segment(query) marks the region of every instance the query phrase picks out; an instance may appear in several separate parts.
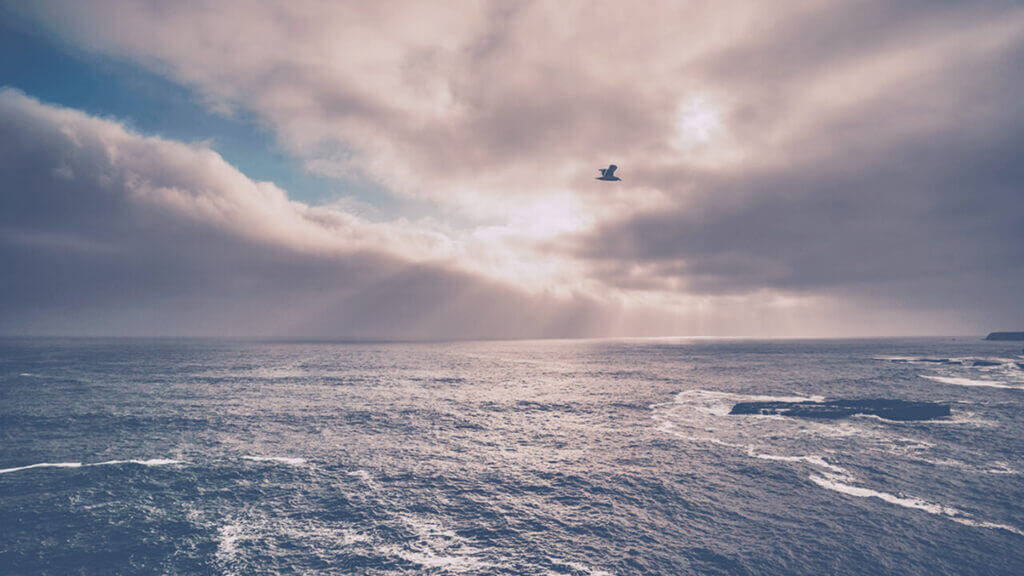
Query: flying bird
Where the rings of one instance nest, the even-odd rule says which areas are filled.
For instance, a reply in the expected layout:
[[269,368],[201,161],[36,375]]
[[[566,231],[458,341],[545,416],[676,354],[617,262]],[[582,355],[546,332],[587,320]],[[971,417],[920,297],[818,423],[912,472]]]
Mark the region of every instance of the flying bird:
[[619,181],[622,180],[614,175],[614,174],[618,166],[612,164],[606,169],[599,169],[601,177],[596,178],[597,180],[608,181]]

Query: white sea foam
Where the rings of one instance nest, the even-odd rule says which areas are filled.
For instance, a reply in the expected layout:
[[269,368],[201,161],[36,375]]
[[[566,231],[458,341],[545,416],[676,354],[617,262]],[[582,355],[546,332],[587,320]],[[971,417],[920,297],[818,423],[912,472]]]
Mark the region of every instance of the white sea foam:
[[374,490],[377,490],[377,485],[374,480],[373,475],[365,470],[357,469],[357,470],[346,471],[346,475],[360,479],[366,486]]
[[975,520],[967,513],[951,506],[929,502],[922,499],[910,496],[900,496],[867,488],[845,484],[832,477],[826,477],[811,475],[810,480],[823,488],[851,496],[861,498],[873,497],[889,503],[907,508],[921,510],[936,515],[942,515],[962,524],[975,527],[994,529],[1000,529],[1024,536],[1024,531],[1013,526]]
[[178,464],[184,464],[184,461],[175,459],[148,459],[146,460],[131,459],[127,460],[113,460],[88,464],[85,466],[101,466],[108,465],[131,464],[136,464],[146,466],[158,466]]
[[966,358],[941,358],[922,356],[881,355],[873,357],[875,360],[901,363],[934,365],[951,364],[963,364]]
[[1017,475],[1021,474],[1021,471],[1012,467],[1007,462],[997,462],[991,467],[983,470],[984,473],[1002,475]]
[[[824,397],[815,395],[811,396],[783,396],[761,395],[747,395],[700,389],[692,389],[679,392],[671,404],[675,406],[683,406],[716,416],[728,416],[735,402],[797,402],[810,401],[819,402],[824,401]],[[653,410],[665,404],[652,405]],[[778,418],[774,415],[766,415],[765,418]]]
[[740,449],[748,449],[747,445],[726,442],[712,437],[689,435],[678,432],[672,429],[673,425],[670,423],[663,427],[658,428],[658,430],[695,443],[706,443]]
[[665,422],[657,429],[692,442],[705,443],[742,450],[748,456],[759,459],[771,461],[794,462],[802,462],[825,469],[838,474],[847,475],[848,471],[843,468],[827,462],[822,456],[812,455],[800,455],[796,456],[778,455],[759,452],[756,446],[751,445],[728,442],[712,437],[686,434],[675,430],[676,425],[670,422]]
[[803,396],[746,395],[718,391],[698,389],[690,389],[679,392],[676,396],[676,403],[686,403],[688,397],[695,397],[725,399],[735,401],[768,401],[791,402],[811,401],[820,402],[826,399],[822,396],[817,395]]
[[936,466],[949,467],[977,474],[1006,475],[1018,475],[1022,472],[1013,468],[1007,462],[996,462],[986,466],[976,466],[957,460],[947,458],[943,459],[915,458],[915,460]]
[[217,532],[217,548],[215,552],[215,557],[220,564],[225,575],[234,576],[239,573],[232,568],[238,553],[238,543],[256,537],[253,527],[237,521],[219,526]]
[[378,546],[377,551],[385,555],[397,557],[425,568],[442,569],[447,571],[459,573],[463,572],[476,571],[493,566],[493,564],[480,560],[466,554],[465,550],[457,550],[455,554],[440,554],[428,549],[420,550],[415,550],[394,545]]
[[79,468],[83,466],[83,464],[79,462],[62,462],[58,463],[41,463],[23,466],[4,469],[0,469],[0,474],[15,472],[29,469],[54,467],[55,468]]
[[[320,554],[327,554],[342,548],[365,545],[372,537],[348,527],[338,527],[332,523],[324,523],[311,518],[298,519],[268,514],[256,509],[224,520],[218,518],[215,556],[223,574],[247,574],[251,572],[241,560],[247,552],[245,543],[252,542],[259,546],[277,547],[283,540],[293,545],[306,547]],[[192,517],[193,522],[202,523],[202,517]]]
[[258,462],[274,462],[297,466],[305,464],[307,461],[305,458],[291,457],[261,456],[242,456],[242,459]]
[[41,463],[4,469],[0,469],[0,474],[8,473],[37,468],[75,468],[101,466],[128,464],[135,464],[147,466],[156,466],[185,463],[184,461],[171,459],[154,459],[142,460],[133,459],[129,460],[114,460],[92,463],[71,462],[49,463]]
[[390,556],[394,556],[428,569],[441,569],[445,571],[458,573],[481,570],[495,565],[479,558],[483,551],[471,545],[469,541],[447,528],[439,521],[427,518],[409,515],[402,515],[400,520],[416,534],[417,541],[401,545],[390,544],[377,547],[377,551]]
[[240,540],[244,538],[245,534],[244,526],[237,523],[230,523],[222,526],[218,528],[218,535],[216,556],[222,560],[233,558],[237,551],[236,543]]
[[885,355],[873,356],[874,360],[894,362],[909,362],[916,361],[919,359],[917,357],[903,356]]
[[849,474],[847,470],[843,468],[829,463],[820,456],[812,455],[794,456],[772,455],[773,454],[757,453],[752,447],[748,447],[747,452],[748,455],[762,460],[792,462],[803,462],[826,469],[838,474],[847,475]]
[[1022,386],[1014,386],[1001,381],[985,380],[977,380],[959,377],[954,377],[923,374],[918,374],[923,378],[946,384],[969,387],[988,387],[1004,389],[1015,389],[1020,390]]

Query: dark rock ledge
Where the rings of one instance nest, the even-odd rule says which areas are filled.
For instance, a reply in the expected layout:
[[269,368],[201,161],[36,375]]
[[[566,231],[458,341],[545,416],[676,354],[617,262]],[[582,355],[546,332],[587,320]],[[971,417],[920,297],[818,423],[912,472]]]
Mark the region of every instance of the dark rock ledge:
[[792,417],[826,419],[838,419],[859,414],[874,415],[888,420],[903,421],[929,420],[951,416],[950,405],[941,403],[907,401],[891,399],[839,399],[819,402],[813,401],[787,402],[783,401],[743,402],[735,404],[730,413],[736,415],[776,415]]

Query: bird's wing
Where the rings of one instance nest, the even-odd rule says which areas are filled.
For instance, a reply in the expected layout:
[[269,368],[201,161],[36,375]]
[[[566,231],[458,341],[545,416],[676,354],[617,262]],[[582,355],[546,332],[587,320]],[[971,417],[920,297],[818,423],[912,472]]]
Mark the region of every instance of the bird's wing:
[[606,174],[606,169],[599,169],[599,171],[603,178]]
[[616,171],[617,167],[615,164],[609,166],[607,170],[602,170],[602,174],[609,177],[614,176],[614,172]]

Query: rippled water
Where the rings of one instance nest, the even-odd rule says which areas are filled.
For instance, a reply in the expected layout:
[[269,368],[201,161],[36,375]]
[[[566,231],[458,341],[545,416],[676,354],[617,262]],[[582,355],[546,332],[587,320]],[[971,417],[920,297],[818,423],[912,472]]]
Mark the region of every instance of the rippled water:
[[[499,574],[1010,574],[1024,566],[1024,362],[1019,343],[937,340],[765,341],[650,340],[505,342],[437,344],[232,343],[216,341],[0,340],[0,572],[22,574],[210,573]],[[889,422],[867,416],[829,422],[727,414],[741,399],[879,397],[952,402],[953,417],[935,422]]]

